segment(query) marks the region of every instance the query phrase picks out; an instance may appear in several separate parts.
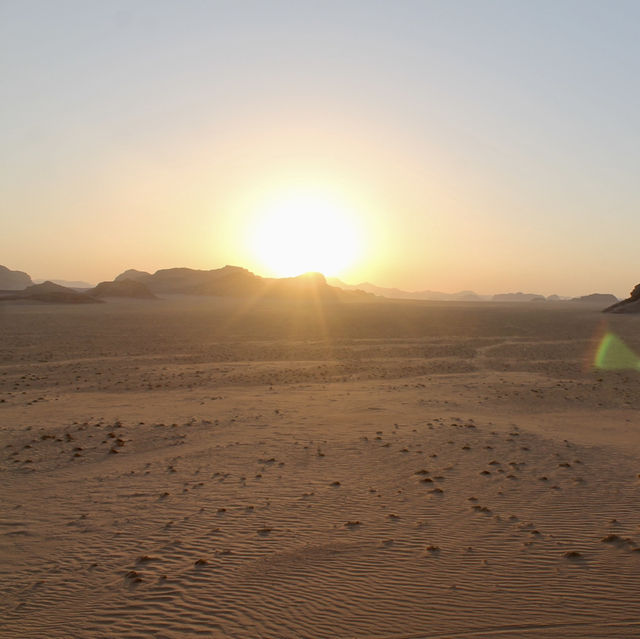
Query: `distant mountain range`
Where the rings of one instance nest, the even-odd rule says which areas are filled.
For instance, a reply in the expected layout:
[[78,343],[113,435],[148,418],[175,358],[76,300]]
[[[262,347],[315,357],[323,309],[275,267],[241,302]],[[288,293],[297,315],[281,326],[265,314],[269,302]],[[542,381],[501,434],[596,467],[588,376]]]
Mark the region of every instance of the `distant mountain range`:
[[538,294],[517,292],[518,293],[506,293],[493,295],[491,299],[497,302],[521,302],[542,301],[546,301],[546,297]]
[[124,297],[142,299],[157,299],[157,297],[141,282],[130,279],[100,282],[95,288],[89,290],[88,293],[93,296],[99,298],[120,297]]
[[[349,285],[336,278],[327,279],[320,273],[311,273],[289,278],[263,278],[244,268],[228,265],[219,269],[203,270],[184,268],[161,269],[153,273],[132,269],[122,272],[111,282],[103,282],[93,288],[88,282],[59,280],[35,284],[27,273],[14,271],[0,265],[0,291],[4,291],[2,299],[26,299],[75,303],[100,300],[111,297],[123,297],[143,299],[152,299],[159,295],[173,294],[236,297],[256,297],[281,299],[306,297],[326,301],[341,301],[374,299],[380,297],[393,299],[477,302],[543,302],[572,301],[607,307],[617,308],[618,299],[613,295],[596,293],[576,298],[569,298],[552,295],[547,297],[531,293],[505,293],[488,296],[469,291],[446,293],[429,290],[410,292],[395,288],[385,288],[366,282],[356,285]],[[617,310],[611,312],[627,312]]]
[[175,268],[159,270],[153,274],[131,269],[119,275],[112,282],[102,282],[95,287],[80,291],[48,281],[34,285],[27,274],[4,269],[5,279],[2,283],[6,285],[0,298],[6,300],[35,301],[58,303],[94,303],[110,297],[122,297],[142,299],[153,299],[158,294],[172,294],[235,297],[240,298],[248,297],[287,300],[311,300],[324,302],[341,301],[376,300],[374,296],[362,291],[346,291],[328,284],[322,274],[311,273],[289,278],[263,278],[241,267],[226,266],[220,269],[202,270],[183,268]]
[[102,301],[86,293],[79,292],[73,289],[59,285],[49,281],[38,284],[33,284],[22,290],[14,290],[8,293],[3,293],[0,298],[4,300],[31,301],[68,304],[77,304],[97,303]]
[[77,289],[89,289],[93,287],[93,284],[83,281],[71,281],[55,279],[32,279],[30,275],[24,272],[10,269],[4,266],[0,265],[0,290],[8,291],[13,290],[22,290],[31,285],[49,282],[68,288]]
[[594,294],[587,295],[571,299],[571,301],[602,305],[603,306],[607,306],[618,302],[618,298],[611,294],[594,293]]
[[451,294],[428,290],[414,292],[410,292],[395,288],[386,288],[377,286],[368,282],[364,282],[357,285],[349,285],[336,278],[329,278],[327,281],[332,285],[347,290],[360,290],[371,294],[393,299],[410,299],[440,301],[487,301],[491,299],[491,296],[482,296],[477,294],[472,291],[463,291]]
[[295,277],[285,278],[265,278],[257,275],[244,268],[228,265],[220,269],[198,270],[187,268],[175,268],[159,270],[153,274],[133,269],[128,270],[116,277],[114,282],[122,282],[128,280],[141,283],[153,294],[176,294],[244,297],[255,296],[267,298],[297,298],[306,296],[327,301],[366,299],[374,297],[362,291],[346,291],[328,284],[324,276],[319,273],[309,273]]
[[504,293],[492,295],[480,295],[472,291],[462,291],[455,293],[444,293],[436,291],[428,290],[410,292],[395,288],[386,288],[377,286],[368,282],[355,285],[349,285],[336,278],[329,278],[327,282],[346,290],[360,290],[391,299],[409,299],[435,301],[456,301],[479,302],[485,301],[502,302],[542,302],[571,301],[608,305],[618,301],[616,297],[610,294],[601,294],[597,293],[575,298],[564,297],[557,295],[544,296],[539,294],[518,292],[514,293]]
[[38,284],[43,283],[49,281],[55,284],[69,288],[76,289],[89,289],[94,287],[94,285],[88,282],[84,281],[71,281],[60,279],[35,279],[32,283]]

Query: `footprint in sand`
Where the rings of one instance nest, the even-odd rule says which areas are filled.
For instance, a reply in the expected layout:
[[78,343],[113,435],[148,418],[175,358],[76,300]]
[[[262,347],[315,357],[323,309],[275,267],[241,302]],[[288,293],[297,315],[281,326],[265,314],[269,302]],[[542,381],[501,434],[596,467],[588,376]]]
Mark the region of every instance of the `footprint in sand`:
[[143,581],[142,578],[138,572],[134,570],[131,570],[126,573],[125,577],[130,583],[135,584],[141,583]]
[[614,534],[609,534],[599,540],[603,543],[610,544],[618,546],[636,546],[636,543],[632,539],[627,537],[623,538],[618,535]]

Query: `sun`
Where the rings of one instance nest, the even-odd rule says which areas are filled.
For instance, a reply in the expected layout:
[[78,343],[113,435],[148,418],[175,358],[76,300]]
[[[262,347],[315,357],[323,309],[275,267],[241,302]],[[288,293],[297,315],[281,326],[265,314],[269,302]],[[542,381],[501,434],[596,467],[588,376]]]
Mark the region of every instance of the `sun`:
[[258,208],[255,217],[251,250],[263,270],[276,277],[289,277],[308,272],[320,272],[327,276],[337,276],[358,258],[360,250],[359,238],[355,225],[355,214],[346,204],[325,193],[293,191],[277,195]]

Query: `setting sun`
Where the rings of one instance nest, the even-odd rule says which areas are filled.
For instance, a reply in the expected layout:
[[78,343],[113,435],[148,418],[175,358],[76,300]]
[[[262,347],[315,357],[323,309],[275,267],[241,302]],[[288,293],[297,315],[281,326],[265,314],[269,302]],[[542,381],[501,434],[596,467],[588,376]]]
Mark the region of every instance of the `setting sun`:
[[323,193],[305,192],[291,192],[273,198],[257,210],[251,249],[259,263],[274,276],[286,277],[312,271],[317,271],[329,276],[336,276],[360,256],[360,239],[356,231],[354,214],[346,205]]

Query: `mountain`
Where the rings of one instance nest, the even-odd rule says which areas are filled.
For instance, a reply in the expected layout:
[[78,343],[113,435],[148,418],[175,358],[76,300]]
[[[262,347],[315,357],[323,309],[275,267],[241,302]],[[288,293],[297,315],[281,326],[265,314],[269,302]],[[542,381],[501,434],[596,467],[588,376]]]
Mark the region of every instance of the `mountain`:
[[339,288],[329,285],[323,275],[318,273],[311,273],[289,278],[263,278],[241,267],[227,265],[221,269],[201,270],[186,268],[175,268],[158,270],[153,274],[131,269],[117,276],[113,282],[121,282],[128,279],[145,285],[150,292],[157,294],[179,294],[236,297],[296,298],[306,297],[328,301],[367,299],[369,295],[362,291],[344,291]]
[[493,295],[492,301],[501,302],[520,302],[541,301],[545,301],[546,298],[544,296],[537,294],[517,292],[518,293],[506,293]]
[[123,279],[115,281],[99,283],[96,287],[86,292],[95,298],[116,297],[120,297],[142,299],[157,299],[144,283],[128,279]]
[[380,287],[368,282],[364,282],[357,285],[349,285],[336,278],[331,278],[327,281],[332,285],[346,290],[355,291],[360,290],[371,294],[394,299],[409,299],[439,301],[483,301],[487,299],[471,291],[463,291],[451,294],[428,290],[412,292],[401,290],[402,289]]
[[149,290],[155,293],[172,294],[193,294],[198,295],[205,294],[216,295],[214,294],[228,295],[233,293],[235,286],[240,294],[245,290],[258,287],[260,278],[249,271],[240,267],[226,266],[220,269],[201,270],[186,268],[179,268],[161,269],[152,274],[141,271],[130,269],[117,276],[114,281],[132,280],[146,285]]
[[27,273],[20,271],[14,271],[4,266],[0,265],[0,290],[22,290],[33,284],[31,278]]
[[59,279],[50,279],[37,279],[32,282],[38,284],[43,283],[47,281],[69,288],[76,289],[91,289],[94,285],[90,283],[83,281],[71,281]]
[[151,274],[147,272],[134,269],[129,269],[116,277],[113,281],[121,281],[126,279],[135,281],[139,281],[151,276]]
[[618,313],[640,313],[640,283],[634,287],[634,289],[630,292],[630,296],[624,300],[617,302],[606,308],[605,308],[603,312]]
[[1,299],[6,300],[15,300],[38,301],[51,303],[74,304],[99,303],[100,301],[91,296],[57,284],[47,281],[46,282],[29,286],[23,290],[7,294],[3,294]]
[[613,295],[605,294],[594,294],[576,298],[572,298],[556,295],[545,296],[539,294],[518,292],[514,293],[502,293],[491,296],[482,296],[472,291],[462,291],[455,293],[444,293],[436,291],[427,290],[410,292],[395,288],[386,288],[377,286],[368,282],[364,282],[356,285],[349,285],[336,278],[331,278],[327,281],[333,285],[349,291],[361,290],[381,297],[396,299],[407,299],[441,301],[471,301],[475,302],[482,301],[507,302],[543,302],[576,301],[594,304],[611,304],[617,300]]
[[611,294],[592,293],[594,294],[585,295],[577,298],[573,298],[569,301],[578,302],[601,305],[603,307],[608,307],[617,303],[618,302],[618,298]]

